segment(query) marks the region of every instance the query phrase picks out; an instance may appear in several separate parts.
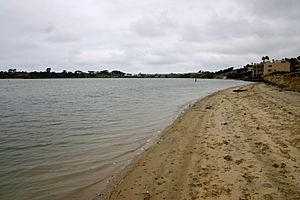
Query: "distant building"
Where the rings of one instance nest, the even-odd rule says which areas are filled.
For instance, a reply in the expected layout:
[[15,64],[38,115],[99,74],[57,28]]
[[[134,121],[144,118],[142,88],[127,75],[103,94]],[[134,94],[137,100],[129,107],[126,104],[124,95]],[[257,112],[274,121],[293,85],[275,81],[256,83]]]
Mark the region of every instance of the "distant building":
[[274,60],[272,61],[273,62],[269,61],[258,63],[253,64],[252,69],[252,77],[255,78],[259,79],[265,76],[275,72],[290,72],[290,64],[288,61],[282,60]]
[[296,66],[295,64],[294,71],[299,73],[300,71],[300,64],[297,64]]
[[[300,56],[298,56],[297,59],[297,65],[296,63],[293,67],[293,71],[295,72],[298,72],[299,74],[300,70]],[[292,67],[291,66],[291,68],[292,68]],[[291,70],[292,72],[292,69]]]
[[263,75],[265,76],[272,73],[277,72],[290,72],[290,63],[288,61],[282,60],[278,60],[274,61],[274,59],[272,62],[268,61],[263,63],[264,64],[264,68]]
[[264,74],[264,67],[263,62],[261,63],[257,63],[253,64],[252,69],[252,76],[254,79],[258,79],[262,78],[262,77]]

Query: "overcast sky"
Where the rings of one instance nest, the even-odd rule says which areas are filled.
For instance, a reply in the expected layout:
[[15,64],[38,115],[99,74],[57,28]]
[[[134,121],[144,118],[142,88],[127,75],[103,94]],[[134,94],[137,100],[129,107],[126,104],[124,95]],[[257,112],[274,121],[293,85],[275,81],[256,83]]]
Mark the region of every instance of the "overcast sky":
[[18,70],[35,71],[45,70],[49,65],[54,71],[61,71],[65,69],[73,71],[79,69],[84,71],[91,70],[117,69],[125,72],[140,73],[192,72],[202,70],[209,70],[213,71],[231,66],[241,66],[253,62],[259,62],[262,56],[267,55],[271,58],[296,57],[300,55],[300,0],[294,0],[62,0],[0,0],[0,70],[6,70],[13,67]]

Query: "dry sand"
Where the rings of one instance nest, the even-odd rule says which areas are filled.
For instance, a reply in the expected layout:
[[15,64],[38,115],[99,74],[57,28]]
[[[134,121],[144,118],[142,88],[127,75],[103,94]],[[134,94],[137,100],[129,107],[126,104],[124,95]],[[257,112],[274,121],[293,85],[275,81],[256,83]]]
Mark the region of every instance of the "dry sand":
[[245,91],[233,92],[233,88],[221,91],[204,98],[196,103],[180,117],[162,134],[161,139],[128,167],[120,176],[119,181],[108,194],[106,198],[111,200],[120,199],[138,200],[145,199],[168,200],[213,199],[300,199],[300,93],[280,90],[274,87],[260,83],[244,86],[237,88]]

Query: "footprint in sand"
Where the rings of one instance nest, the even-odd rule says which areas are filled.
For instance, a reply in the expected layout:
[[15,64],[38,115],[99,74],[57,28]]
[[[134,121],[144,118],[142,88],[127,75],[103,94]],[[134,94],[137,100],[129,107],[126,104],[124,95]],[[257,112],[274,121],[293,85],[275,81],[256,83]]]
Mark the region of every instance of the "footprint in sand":
[[255,145],[256,147],[259,151],[259,153],[265,154],[266,152],[270,150],[269,145],[261,142],[255,142]]
[[263,195],[264,200],[273,200],[273,198],[271,194],[267,194]]
[[266,188],[272,188],[272,185],[269,183],[263,183],[262,186]]
[[224,139],[223,144],[228,145],[229,143],[229,142],[225,140]]
[[247,173],[245,173],[241,176],[248,182],[251,183],[256,177]]
[[238,159],[240,160],[236,160],[235,162],[238,166],[239,165],[243,162],[244,162],[244,159]]

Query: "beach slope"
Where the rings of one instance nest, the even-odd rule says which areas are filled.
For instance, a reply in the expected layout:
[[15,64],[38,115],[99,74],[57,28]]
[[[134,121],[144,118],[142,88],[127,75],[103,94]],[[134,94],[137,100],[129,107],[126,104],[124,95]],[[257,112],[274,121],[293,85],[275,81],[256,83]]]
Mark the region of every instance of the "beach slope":
[[281,90],[262,83],[258,83],[224,90],[203,98],[193,105],[168,128],[162,135],[159,141],[133,162],[121,175],[117,183],[105,198],[110,200],[121,199],[155,199],[159,200],[166,199],[174,200],[207,199],[300,199],[300,93]]

